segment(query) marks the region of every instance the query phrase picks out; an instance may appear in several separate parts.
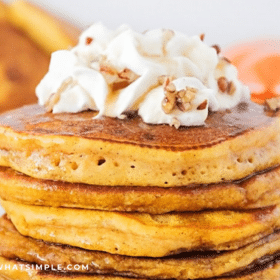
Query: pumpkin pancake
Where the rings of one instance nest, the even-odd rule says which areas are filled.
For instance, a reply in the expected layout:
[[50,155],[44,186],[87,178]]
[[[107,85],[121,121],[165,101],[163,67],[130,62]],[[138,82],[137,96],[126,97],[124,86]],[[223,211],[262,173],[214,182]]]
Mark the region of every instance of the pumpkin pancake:
[[186,186],[192,184],[214,183],[223,181],[240,179],[253,173],[280,164],[280,129],[278,112],[265,112],[263,106],[251,103],[243,103],[233,109],[210,114],[204,127],[183,127],[177,130],[167,125],[146,125],[138,116],[122,120],[105,117],[98,119],[93,119],[96,113],[92,111],[73,114],[69,113],[54,114],[46,113],[44,109],[37,105],[23,107],[2,115],[0,119],[0,165],[9,166],[28,175],[38,178],[100,185],[121,186],[152,186],[165,187]]
[[102,186],[37,179],[25,175],[5,167],[0,167],[0,197],[4,200],[8,200],[25,204],[58,207],[69,207],[100,210],[138,212],[142,212],[154,214],[161,214],[174,211],[178,212],[191,211],[197,211],[207,209],[236,209],[236,210],[257,208],[275,205],[280,203],[280,167],[271,169],[241,181],[208,185],[195,185],[191,188],[182,187],[172,188],[120,186]]
[[49,242],[60,243],[91,250],[103,251],[115,254],[135,256],[160,257],[193,250],[232,250],[258,240],[269,233],[273,232],[280,224],[280,214],[279,207],[273,207],[243,211],[218,211],[190,212],[156,215],[141,213],[131,213],[89,210],[73,208],[59,208],[27,205],[1,200],[1,204],[17,229],[21,234]]
[[[18,260],[12,260],[2,257],[0,257],[0,279],[7,280],[65,280],[71,280],[75,279],[82,280],[133,280],[137,279],[137,278],[125,276],[126,277],[118,276],[104,275],[84,273],[71,273],[55,271],[47,270],[49,271],[43,271],[39,269],[36,269],[36,264],[29,263]],[[279,280],[280,267],[280,263],[279,257],[275,256],[275,258],[268,261],[264,261],[259,264],[254,265],[246,270],[241,272],[234,273],[234,275],[217,277],[213,278],[203,278],[206,280],[264,280]],[[140,280],[148,280],[148,278],[138,278]]]
[[47,264],[57,269],[60,265],[63,270],[67,270],[67,265],[78,265],[76,272],[84,273],[83,267],[87,266],[87,273],[92,273],[109,274],[119,276],[127,276],[143,278],[172,279],[190,279],[207,278],[224,275],[233,271],[242,270],[265,258],[273,257],[280,253],[280,232],[276,231],[272,234],[254,243],[234,251],[222,252],[195,252],[185,253],[165,258],[139,258],[117,255],[96,251],[90,251],[74,247],[48,243],[28,237],[23,236],[16,230],[11,222],[5,217],[0,218],[0,256],[10,259],[20,259],[30,263],[42,265]]

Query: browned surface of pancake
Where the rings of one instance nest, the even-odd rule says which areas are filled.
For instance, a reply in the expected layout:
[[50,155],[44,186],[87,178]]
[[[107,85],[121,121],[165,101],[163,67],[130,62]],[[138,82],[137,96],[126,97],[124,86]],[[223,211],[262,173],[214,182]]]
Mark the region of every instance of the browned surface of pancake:
[[90,111],[74,114],[58,114],[46,113],[37,105],[25,107],[0,116],[0,165],[7,166],[36,178],[100,185],[117,186],[148,186],[167,187],[190,186],[194,184],[205,184],[231,180],[241,179],[251,174],[280,164],[280,121],[278,113],[271,113],[270,117],[261,106],[251,103],[246,105],[240,105],[231,110],[210,114],[206,126],[176,129],[167,125],[149,125],[144,123],[137,117],[124,120],[111,118],[93,119],[95,113]]
[[63,269],[67,270],[67,265],[80,265],[76,272],[84,272],[83,267],[88,266],[86,273],[93,273],[110,274],[135,277],[144,278],[173,279],[189,279],[208,278],[225,274],[243,270],[252,265],[265,259],[274,259],[277,254],[280,254],[280,231],[276,232],[254,243],[235,251],[225,252],[192,252],[166,258],[137,258],[111,254],[95,251],[90,251],[68,246],[47,243],[29,237],[25,237],[18,233],[11,222],[6,217],[0,218],[0,256],[10,259],[20,259],[30,263],[43,264],[47,264],[56,268],[61,264]]
[[58,207],[75,207],[89,209],[116,211],[132,211],[159,214],[175,211],[179,212],[190,211],[196,211],[206,209],[243,209],[264,207],[274,205],[280,203],[280,167],[275,168],[248,178],[239,182],[225,183],[201,186],[193,186],[193,188],[180,187],[174,188],[119,186],[120,187],[101,186],[36,179],[17,172],[9,168],[0,167],[0,197],[5,200],[8,200],[25,204]]
[[0,21],[0,34],[1,38],[0,45],[0,77],[1,81],[0,86],[0,111],[2,111],[21,106],[24,104],[28,104],[36,102],[35,89],[36,86],[46,73],[48,69],[49,61],[49,56],[37,47],[33,41],[29,39],[27,35],[6,21]]
[[122,143],[166,149],[177,150],[199,149],[217,144],[244,133],[248,133],[252,130],[257,130],[268,126],[277,121],[278,113],[265,112],[264,107],[253,103],[248,104],[244,103],[230,110],[217,112],[211,114],[206,121],[206,125],[198,127],[181,127],[177,130],[169,125],[150,125],[145,123],[138,117],[130,118],[127,120],[121,120],[114,118],[104,117],[101,119],[92,119],[96,114],[96,112],[90,111],[79,113],[62,113],[56,114],[50,113],[46,113],[42,107],[35,105],[21,108],[3,115],[0,118],[0,125],[3,127],[10,127],[13,131],[36,135],[55,135],[74,136],[105,141]]

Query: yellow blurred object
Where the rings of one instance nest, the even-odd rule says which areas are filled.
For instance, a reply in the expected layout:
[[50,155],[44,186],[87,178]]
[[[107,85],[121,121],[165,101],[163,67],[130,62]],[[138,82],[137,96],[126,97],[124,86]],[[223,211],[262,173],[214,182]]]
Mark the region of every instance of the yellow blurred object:
[[78,36],[80,30],[73,25],[60,19],[56,18],[52,15],[38,7],[32,4],[22,0],[19,0],[12,3],[9,7],[8,13],[10,22],[19,28],[27,33],[30,37],[33,40],[49,54],[57,50],[62,49],[66,49],[76,44]]

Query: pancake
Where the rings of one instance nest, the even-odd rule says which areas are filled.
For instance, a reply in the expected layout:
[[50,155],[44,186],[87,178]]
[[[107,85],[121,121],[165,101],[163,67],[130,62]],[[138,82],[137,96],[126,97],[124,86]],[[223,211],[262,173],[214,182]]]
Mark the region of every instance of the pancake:
[[[60,266],[63,270],[67,270],[67,265],[79,265],[76,272],[108,274],[119,276],[126,276],[142,278],[173,279],[189,279],[207,278],[224,275],[233,271],[242,270],[264,259],[273,258],[272,256],[280,255],[280,231],[277,231],[270,235],[256,242],[235,251],[223,252],[194,252],[186,253],[166,258],[140,258],[116,255],[95,251],[90,251],[68,246],[47,243],[40,240],[22,236],[14,227],[12,223],[5,217],[0,218],[0,256],[10,259],[20,259],[26,262],[42,265],[47,264],[56,269]],[[82,269],[87,265],[87,270]]]
[[45,241],[70,245],[90,250],[104,251],[114,254],[133,256],[161,257],[186,251],[197,250],[232,250],[258,240],[269,233],[273,232],[280,224],[280,217],[279,206],[245,211],[219,211],[189,212],[172,214],[154,215],[143,213],[131,213],[65,208],[59,208],[27,205],[1,200],[1,204],[17,229],[21,234]]
[[280,164],[280,129],[278,112],[266,112],[262,106],[253,103],[247,104],[243,103],[231,110],[224,111],[211,114],[204,127],[184,127],[177,130],[167,125],[150,125],[143,123],[138,116],[122,120],[106,117],[99,119],[93,119],[96,113],[92,111],[73,114],[62,113],[58,114],[46,113],[43,108],[36,105],[24,107],[0,116],[0,165],[9,166],[16,170],[36,178],[101,185],[120,186],[152,186],[165,187],[186,186],[192,184],[214,183],[223,181],[240,179],[253,173]]
[[[135,278],[127,277],[116,276],[106,275],[90,274],[78,273],[70,273],[50,271],[42,271],[38,269],[32,267],[32,264],[17,260],[11,260],[1,257],[0,258],[0,268],[9,267],[9,266],[14,269],[0,269],[0,279],[9,280],[51,280],[62,279],[69,280],[67,279],[92,280],[135,280]],[[206,278],[204,279],[212,280],[216,279],[223,280],[279,280],[280,267],[279,258],[276,258],[271,261],[265,262],[261,264],[258,264],[247,270],[240,273],[237,272],[235,275],[213,278]],[[139,278],[139,280],[146,280],[149,278]]]
[[27,104],[36,102],[35,87],[47,72],[50,58],[49,55],[39,48],[28,36],[28,35],[5,20],[6,21],[0,20],[0,34],[1,38],[0,49],[0,76],[1,80],[0,89],[0,112],[4,111]]
[[102,210],[117,211],[142,212],[154,214],[161,214],[174,211],[178,212],[191,211],[196,211],[208,209],[248,209],[272,206],[280,203],[280,167],[271,169],[241,181],[208,185],[195,185],[192,187],[163,188],[159,187],[107,186],[101,186],[48,180],[36,179],[17,172],[9,168],[0,167],[0,196],[2,199],[25,204],[58,207],[78,208]]

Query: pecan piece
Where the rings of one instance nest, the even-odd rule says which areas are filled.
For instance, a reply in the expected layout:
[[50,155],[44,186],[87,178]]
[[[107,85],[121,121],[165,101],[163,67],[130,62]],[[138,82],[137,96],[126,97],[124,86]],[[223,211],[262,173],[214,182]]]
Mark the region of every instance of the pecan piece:
[[178,119],[174,117],[171,122],[170,126],[174,126],[177,130],[179,128],[181,124],[179,120]]
[[212,49],[213,47],[216,51],[218,55],[221,51],[221,49],[219,45],[212,45]]
[[71,76],[64,80],[61,85],[56,92],[51,94],[45,105],[47,112],[51,112],[53,109],[54,105],[58,102],[63,91],[65,91],[67,87],[74,83],[72,76],[71,78]]
[[187,87],[186,90],[181,90],[178,92],[177,93],[177,105],[179,109],[180,110],[184,112],[191,110],[191,101],[194,99],[198,89],[192,88]]
[[201,41],[204,41],[205,35],[203,32],[201,35],[200,33],[200,37],[199,35]]
[[169,83],[164,87],[165,91],[172,93],[175,93],[176,89],[175,85],[173,83]]
[[86,46],[87,45],[90,45],[92,43],[93,39],[92,37],[87,37],[85,41]]
[[232,81],[231,80],[228,84],[228,87],[227,92],[229,95],[233,95],[235,93],[236,89],[236,87]]
[[118,72],[118,77],[121,79],[127,80],[130,83],[134,82],[138,77],[139,79],[139,75],[138,75],[131,70],[127,68],[123,69],[119,74]]
[[273,97],[275,98],[266,99],[265,101],[265,105],[266,109],[270,110],[275,111],[280,108],[280,97]]
[[164,86],[165,87],[176,78],[173,76],[162,75],[158,77],[158,82],[159,84]]
[[223,60],[228,63],[231,64],[231,62],[228,58],[224,57],[222,57],[222,61]]
[[175,94],[174,97],[170,95],[168,96],[167,96],[163,99],[162,103],[162,107],[163,111],[167,114],[171,113],[171,112],[174,108],[175,107],[176,99]]
[[206,109],[208,101],[207,103],[207,100],[204,100],[197,108],[197,110],[202,110]]
[[217,81],[219,90],[224,93],[228,90],[228,80],[224,77],[220,77]]

